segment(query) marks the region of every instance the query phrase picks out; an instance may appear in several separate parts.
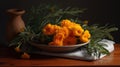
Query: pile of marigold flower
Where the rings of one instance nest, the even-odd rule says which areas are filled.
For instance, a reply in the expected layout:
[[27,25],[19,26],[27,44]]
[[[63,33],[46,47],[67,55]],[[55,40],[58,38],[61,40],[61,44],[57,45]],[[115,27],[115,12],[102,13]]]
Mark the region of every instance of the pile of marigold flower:
[[74,45],[78,43],[79,41],[79,43],[83,43],[88,42],[91,36],[90,32],[88,31],[90,30],[87,30],[83,29],[81,25],[71,21],[67,19],[66,20],[62,20],[60,23],[60,25],[53,24],[55,25],[48,23],[50,24],[45,25],[45,27],[43,29],[43,34],[46,35],[53,35],[53,39],[52,42],[47,43],[50,45],[61,46],[70,45]]

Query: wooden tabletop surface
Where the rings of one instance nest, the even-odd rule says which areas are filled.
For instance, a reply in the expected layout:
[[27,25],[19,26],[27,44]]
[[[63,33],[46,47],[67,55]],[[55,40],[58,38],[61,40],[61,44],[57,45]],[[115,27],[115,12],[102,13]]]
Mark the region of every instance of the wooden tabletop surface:
[[79,60],[64,58],[50,56],[36,55],[31,55],[31,58],[29,59],[20,59],[13,50],[10,49],[12,48],[2,47],[0,45],[0,67],[3,66],[120,66],[120,44],[115,44],[115,49],[110,55],[106,56],[101,59],[94,61],[87,61]]

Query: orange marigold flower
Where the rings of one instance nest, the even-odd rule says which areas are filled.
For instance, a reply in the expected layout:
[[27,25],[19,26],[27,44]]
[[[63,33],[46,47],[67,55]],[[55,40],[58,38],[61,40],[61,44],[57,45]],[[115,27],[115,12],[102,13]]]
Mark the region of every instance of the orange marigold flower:
[[65,27],[63,26],[68,27],[72,24],[71,21],[66,19],[67,20],[62,20],[61,22],[61,26],[63,27]]
[[53,25],[55,30],[57,30],[61,28],[61,27],[57,25]]
[[63,33],[61,32],[62,33],[58,33],[54,36],[54,40],[58,39],[59,40],[63,40],[65,37]]
[[30,57],[30,55],[28,53],[24,52],[21,56],[21,58],[25,59],[29,59]]
[[84,42],[88,42],[90,37],[91,37],[91,36],[88,30],[85,30],[85,31],[81,37],[80,35],[80,41]]
[[75,45],[77,42],[77,40],[75,36],[68,36],[68,37],[64,39],[63,44],[64,45]]
[[53,35],[55,33],[56,29],[54,28],[57,28],[53,26],[55,25],[47,24],[43,29],[43,33],[46,35]]
[[64,37],[67,37],[69,35],[69,31],[67,27],[61,27],[61,28],[57,30],[56,34],[59,33],[65,34],[64,35]]
[[53,41],[54,42],[50,42],[49,45],[51,45],[62,46],[63,44],[63,39],[65,38],[63,33],[58,33],[54,36]]

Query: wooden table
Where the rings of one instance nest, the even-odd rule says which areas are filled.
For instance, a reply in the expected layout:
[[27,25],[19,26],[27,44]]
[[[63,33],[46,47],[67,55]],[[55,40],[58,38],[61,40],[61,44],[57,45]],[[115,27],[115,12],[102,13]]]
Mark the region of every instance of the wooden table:
[[48,56],[34,55],[30,55],[32,56],[31,59],[21,59],[17,57],[16,53],[14,53],[14,51],[9,48],[5,47],[1,47],[0,45],[0,67],[3,66],[13,66],[11,67],[16,66],[120,66],[120,44],[115,44],[115,49],[110,55],[106,56],[103,58],[99,60],[93,61],[87,61],[77,60],[64,58],[56,57]]

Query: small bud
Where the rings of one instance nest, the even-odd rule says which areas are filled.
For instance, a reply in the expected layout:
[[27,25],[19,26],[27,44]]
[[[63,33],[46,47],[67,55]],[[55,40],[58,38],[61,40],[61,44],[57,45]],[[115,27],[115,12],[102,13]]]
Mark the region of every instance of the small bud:
[[88,21],[86,20],[82,22],[87,25],[88,23]]
[[17,52],[21,52],[20,48],[17,46],[14,50]]
[[28,53],[24,52],[21,56],[21,58],[25,59],[29,59],[30,57],[30,55]]
[[21,27],[20,32],[24,32],[24,28],[22,28]]

